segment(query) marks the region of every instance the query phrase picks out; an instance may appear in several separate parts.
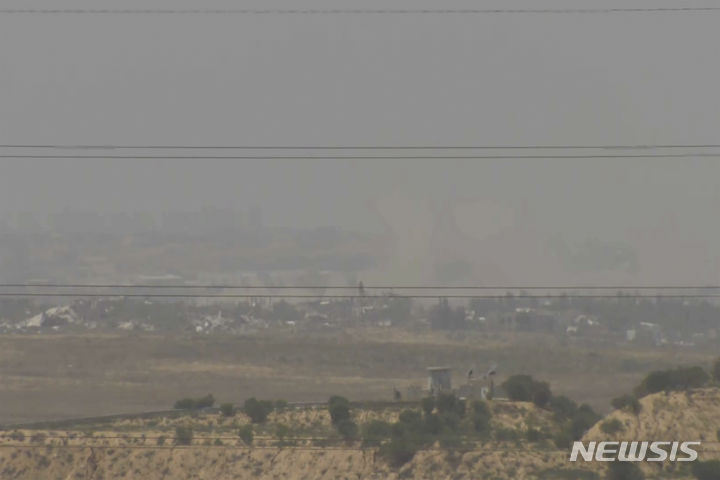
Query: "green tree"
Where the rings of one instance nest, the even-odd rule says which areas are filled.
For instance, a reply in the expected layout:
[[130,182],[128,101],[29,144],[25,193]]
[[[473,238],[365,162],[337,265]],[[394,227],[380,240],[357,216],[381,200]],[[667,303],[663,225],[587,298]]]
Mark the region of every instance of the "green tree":
[[619,397],[614,398],[611,403],[614,408],[619,410],[626,409],[636,415],[639,414],[642,409],[642,407],[639,401],[635,396],[626,394]]
[[513,375],[500,385],[512,401],[531,401],[540,407],[544,407],[550,402],[552,395],[549,385],[545,382],[535,380],[531,375]]
[[487,402],[477,400],[472,403],[472,422],[474,431],[478,433],[488,433],[490,429],[490,421],[492,414]]
[[235,416],[236,412],[236,409],[233,403],[222,403],[224,404],[220,405],[220,410],[221,414],[225,417],[231,417]]
[[422,409],[426,416],[427,415],[431,415],[435,408],[435,398],[431,396],[427,397],[426,397],[421,400],[421,405]]
[[187,426],[177,426],[175,432],[175,443],[178,445],[188,445],[192,444],[193,436],[193,431],[191,427]]
[[435,403],[439,414],[453,413],[462,418],[465,414],[466,407],[464,401],[460,399],[451,393],[442,393],[438,395]]
[[641,383],[635,390],[635,396],[641,397],[646,395],[663,391],[683,390],[691,388],[697,388],[705,385],[710,378],[706,372],[698,365],[693,367],[681,367],[674,369],[653,371],[646,376]]
[[389,423],[379,420],[372,420],[361,427],[361,434],[364,444],[368,446],[376,446],[381,444],[386,439],[390,437],[392,431],[392,427]]
[[349,419],[346,419],[341,421],[336,424],[336,428],[340,435],[347,441],[356,439],[358,436],[358,427],[356,423]]
[[243,442],[247,445],[252,445],[254,437],[252,425],[248,424],[240,427],[238,431],[238,435]]
[[576,402],[569,398],[561,395],[552,397],[548,405],[555,415],[555,418],[560,421],[572,418],[578,409]]
[[336,425],[342,421],[350,419],[350,402],[345,397],[337,396],[331,396],[328,402],[328,410],[330,414],[333,425]]
[[252,423],[265,423],[269,414],[272,410],[272,407],[268,408],[267,403],[259,401],[256,398],[252,397],[244,401],[243,412],[251,419]]
[[620,420],[616,418],[611,418],[613,419],[608,419],[604,421],[600,424],[600,428],[602,432],[607,434],[612,435],[621,431],[624,430],[624,426]]

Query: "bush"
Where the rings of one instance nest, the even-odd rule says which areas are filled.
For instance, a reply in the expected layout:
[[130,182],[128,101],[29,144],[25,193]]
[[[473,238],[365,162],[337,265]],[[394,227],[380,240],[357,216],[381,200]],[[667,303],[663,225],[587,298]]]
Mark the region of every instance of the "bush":
[[600,428],[602,432],[607,434],[612,435],[621,431],[624,430],[624,426],[620,420],[616,418],[612,418],[604,421],[600,424]]
[[608,471],[607,480],[644,480],[644,474],[637,464],[624,462],[611,462],[608,467]]
[[562,449],[569,448],[573,441],[571,432],[569,428],[564,428],[555,434],[553,438],[553,442],[557,448]]
[[225,403],[221,405],[220,406],[220,410],[221,414],[225,417],[231,417],[235,416],[236,412],[236,410],[235,406],[231,403]]
[[277,412],[280,412],[286,409],[289,403],[285,400],[280,399],[275,401],[275,403],[274,407]]
[[517,430],[510,428],[497,428],[495,431],[495,439],[498,441],[505,442],[516,441],[520,440],[521,436],[521,432]]
[[253,397],[245,400],[243,407],[243,412],[251,419],[252,423],[265,423],[269,414],[272,410],[272,405],[268,406],[268,402],[264,401],[259,401]]
[[196,404],[194,399],[190,398],[185,398],[175,402],[174,407],[176,409],[181,409],[185,410],[194,409],[196,408]]
[[381,444],[386,439],[390,437],[392,429],[391,425],[386,422],[378,420],[373,420],[363,425],[361,429],[361,434],[364,444],[370,446],[376,446]]
[[249,446],[253,443],[254,436],[253,429],[252,425],[244,425],[238,429],[238,435],[243,442],[245,444]]
[[285,441],[286,437],[290,436],[291,430],[290,432],[290,428],[286,425],[278,423],[275,427],[275,435],[280,443],[282,443]]
[[485,433],[489,432],[490,428],[491,411],[487,403],[482,401],[474,401],[472,404],[472,422],[474,431],[478,433]]
[[399,421],[404,424],[411,425],[419,425],[422,420],[422,417],[420,413],[414,410],[407,409],[402,411],[399,415]]
[[175,443],[178,445],[188,445],[192,444],[193,436],[193,431],[191,427],[185,426],[177,426],[175,433]]
[[439,416],[435,414],[426,415],[423,426],[423,431],[431,435],[437,435],[441,433],[443,429],[445,424]]
[[720,479],[720,460],[712,460],[708,461],[699,461],[695,462],[692,466],[692,473],[696,479],[701,480],[716,480]]
[[337,430],[343,438],[343,439],[347,441],[356,439],[358,436],[358,427],[356,423],[351,420],[347,419],[343,420],[336,424],[336,428]]
[[435,408],[435,398],[433,397],[426,397],[421,400],[421,405],[422,409],[426,416],[427,415],[431,415]]
[[642,397],[646,395],[663,391],[685,390],[691,388],[697,388],[704,385],[708,382],[709,378],[708,374],[699,366],[693,367],[680,367],[675,369],[654,371],[648,374],[643,380],[639,386],[634,390],[637,397]]
[[196,400],[196,408],[200,409],[205,408],[210,408],[215,404],[215,400],[212,394],[209,394]]
[[570,435],[573,440],[579,440],[587,430],[595,424],[601,417],[587,404],[582,404],[575,413],[570,424]]
[[404,437],[393,437],[389,442],[381,446],[378,453],[388,461],[392,466],[399,467],[412,460],[415,454],[420,448],[419,444],[411,439]]
[[640,413],[642,407],[639,401],[635,396],[626,394],[622,396],[615,398],[610,402],[614,408],[619,410],[626,409],[630,411],[636,415]]
[[454,413],[461,417],[465,416],[465,402],[456,397],[454,394],[448,393],[442,393],[437,396],[435,403],[439,414],[450,413]]
[[175,402],[174,407],[176,409],[193,410],[197,410],[205,408],[209,408],[213,406],[215,402],[215,400],[212,394],[207,395],[196,399],[188,398],[184,398]]
[[525,437],[528,442],[537,442],[543,439],[544,438],[544,434],[538,429],[532,428],[528,428],[528,429],[525,433]]
[[550,409],[554,412],[556,419],[560,420],[560,421],[572,418],[577,411],[578,407],[575,401],[565,396],[556,396],[551,399],[549,403]]
[[543,408],[550,400],[552,395],[549,385],[545,382],[535,380],[529,375],[513,375],[500,385],[508,396],[509,399],[515,401],[531,401]]
[[342,421],[346,420],[350,420],[350,405],[349,401],[345,398],[340,396],[331,396],[328,402],[328,410],[330,414],[333,425],[336,425]]

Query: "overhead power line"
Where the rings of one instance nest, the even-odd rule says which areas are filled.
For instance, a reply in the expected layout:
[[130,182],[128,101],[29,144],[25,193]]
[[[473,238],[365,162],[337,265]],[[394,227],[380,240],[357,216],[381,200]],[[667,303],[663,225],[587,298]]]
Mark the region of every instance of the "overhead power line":
[[55,149],[86,150],[145,149],[150,150],[157,149],[168,150],[191,149],[210,150],[214,149],[235,150],[490,150],[501,149],[522,150],[526,149],[541,150],[589,149],[636,150],[674,149],[678,148],[691,149],[697,149],[720,148],[720,144],[701,144],[680,143],[676,144],[552,144],[490,145],[285,145],[189,145],[167,144],[128,145],[118,144],[0,144],[0,149]]
[[338,155],[334,156],[326,155],[191,155],[106,155],[102,154],[84,155],[37,155],[15,154],[0,154],[0,158],[9,159],[140,159],[149,160],[153,159],[176,160],[323,160],[370,160],[374,159],[385,160],[412,160],[435,159],[451,160],[470,159],[580,159],[645,158],[715,158],[720,157],[720,152],[698,153],[684,152],[686,153],[668,154],[659,153],[647,154],[589,154],[555,155],[548,154],[538,155]]
[[[380,284],[382,285],[362,285],[363,290],[513,290],[517,291],[528,290],[611,290],[615,291],[636,290],[720,290],[720,285],[556,285],[425,285]],[[338,290],[358,290],[360,285],[280,285],[276,286],[258,285],[216,284],[139,284],[117,283],[0,283],[0,288],[27,288],[32,289],[65,288],[94,289],[103,288],[126,289],[221,289],[244,290],[296,290],[315,289]]]
[[583,9],[573,8],[551,9],[509,9],[505,8],[491,9],[316,9],[157,9],[18,9],[0,9],[0,14],[31,14],[54,15],[429,15],[504,14],[613,14],[646,13],[695,13],[720,11],[720,7],[651,7],[647,8],[593,8]]
[[216,294],[186,293],[103,293],[69,292],[0,292],[0,297],[73,297],[80,298],[84,297],[93,298],[121,297],[158,298],[214,298],[237,299],[271,299],[275,298],[288,299],[353,299],[386,298],[429,299],[444,298],[467,299],[481,298],[488,299],[505,299],[509,298],[520,299],[559,299],[582,298],[631,299],[688,298],[711,298],[720,297],[720,293],[689,293],[667,294],[558,294],[496,294],[492,295],[484,294],[448,294],[444,293],[428,294],[370,294],[366,295],[354,294],[250,294],[238,293]]

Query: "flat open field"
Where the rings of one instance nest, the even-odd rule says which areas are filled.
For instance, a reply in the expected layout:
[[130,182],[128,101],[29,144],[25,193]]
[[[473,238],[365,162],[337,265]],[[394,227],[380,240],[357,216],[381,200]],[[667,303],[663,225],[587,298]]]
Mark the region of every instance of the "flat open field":
[[493,362],[499,363],[498,383],[510,374],[525,373],[550,382],[554,392],[567,395],[580,402],[588,402],[601,411],[608,411],[610,399],[631,389],[650,370],[677,364],[708,364],[716,354],[665,347],[641,349],[611,345],[582,345],[545,335],[415,332],[393,329],[358,329],[316,333],[269,332],[251,336],[111,335],[0,335],[0,423],[4,424],[167,409],[179,398],[213,393],[218,401],[239,403],[251,396],[292,401],[322,401],[335,393],[356,400],[389,400],[394,386],[404,393],[409,386],[424,386],[426,366],[445,365],[453,368],[454,385],[465,383],[465,373],[472,365],[477,373]]

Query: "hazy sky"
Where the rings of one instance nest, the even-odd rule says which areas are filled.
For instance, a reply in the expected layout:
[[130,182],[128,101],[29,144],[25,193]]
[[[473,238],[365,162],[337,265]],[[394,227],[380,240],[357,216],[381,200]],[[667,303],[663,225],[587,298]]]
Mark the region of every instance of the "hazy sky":
[[[717,60],[720,12],[710,13],[593,15],[145,16],[44,16],[0,15],[0,143],[248,145],[470,145],[720,143],[720,64]],[[657,250],[657,257],[678,255],[679,243],[695,245],[692,265],[718,266],[720,231],[715,213],[720,205],[717,159],[617,160],[307,161],[13,160],[0,158],[0,215],[24,210],[42,212],[72,208],[121,211],[261,206],[268,224],[299,226],[331,224],[376,231],[401,220],[452,215],[463,235],[485,237],[525,226],[543,238],[558,234],[573,241],[597,238]],[[63,0],[62,7],[300,7],[306,7],[478,8],[479,2],[384,1],[138,2]],[[487,8],[690,6],[687,2],[530,1],[481,2]],[[5,1],[1,8],[61,7],[58,1]],[[709,267],[699,277],[715,276]]]

